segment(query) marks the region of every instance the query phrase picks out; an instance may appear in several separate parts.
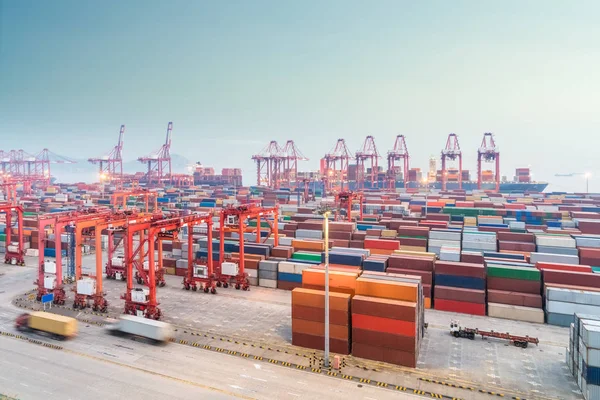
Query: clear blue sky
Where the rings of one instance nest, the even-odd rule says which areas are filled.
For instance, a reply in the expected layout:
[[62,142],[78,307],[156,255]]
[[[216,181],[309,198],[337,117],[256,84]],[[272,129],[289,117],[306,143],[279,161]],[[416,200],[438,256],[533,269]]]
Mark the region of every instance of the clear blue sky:
[[382,154],[391,148],[396,134],[406,134],[413,166],[426,169],[428,155],[439,153],[449,132],[458,133],[467,168],[475,169],[476,151],[484,131],[494,132],[502,153],[503,175],[513,176],[514,168],[531,165],[536,179],[552,180],[554,189],[582,190],[579,181],[553,177],[554,173],[592,171],[598,178],[598,133],[600,126],[600,23],[600,1],[373,1],[114,1],[50,1],[0,0],[0,149],[22,148],[33,153],[45,147],[71,157],[99,156],[113,146],[121,123],[127,124],[124,156],[131,160],[161,146],[168,120],[174,122],[172,152],[217,167],[235,166],[243,168],[246,184],[253,183],[255,169],[249,157],[274,139],[282,143],[292,138],[311,160],[302,169],[317,169],[319,158],[333,147],[338,137],[344,137],[354,152],[368,134],[373,135]]

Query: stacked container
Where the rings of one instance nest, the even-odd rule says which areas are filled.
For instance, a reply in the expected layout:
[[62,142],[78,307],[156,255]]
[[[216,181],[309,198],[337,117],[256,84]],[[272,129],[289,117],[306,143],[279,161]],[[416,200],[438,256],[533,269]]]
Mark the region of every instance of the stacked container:
[[504,318],[537,323],[544,323],[544,312],[542,308],[541,283],[541,273],[536,268],[494,264],[487,264],[487,287],[488,315],[492,317]]
[[457,312],[476,315],[486,315],[486,303],[485,280],[486,274],[484,265],[479,264],[437,261],[435,265],[435,285],[434,292],[435,296],[434,307],[437,310]]
[[383,274],[357,278],[356,296],[352,299],[352,354],[358,357],[416,368],[421,338],[423,334],[424,314],[420,281],[394,274]]
[[278,266],[279,262],[277,261],[264,260],[259,262],[258,269],[258,285],[262,287],[273,288],[277,288]]
[[424,308],[431,308],[433,295],[433,277],[435,261],[435,254],[423,253],[419,253],[423,255],[395,254],[388,259],[388,265],[387,272],[413,275],[417,275],[421,277],[424,299]]
[[[320,350],[324,350],[325,334],[325,291],[297,288],[292,291],[292,345]],[[330,292],[329,297],[329,329],[330,339],[329,344],[331,352],[345,355],[350,354],[350,303],[351,295],[342,293]]]
[[497,251],[497,240],[495,232],[483,232],[468,230],[470,231],[464,230],[462,238],[462,249],[468,251],[477,251],[481,252],[492,251]]
[[458,246],[460,254],[460,246],[462,233],[460,231],[450,230],[434,229],[429,232],[428,251],[437,254],[439,257],[442,246],[447,245],[454,247]]
[[302,286],[302,271],[310,267],[310,264],[289,262],[290,261],[282,261],[278,263],[277,286],[278,289],[291,290]]
[[545,288],[547,320],[548,324],[567,327],[572,323],[575,314],[579,314],[600,315],[600,292],[588,291],[548,286]]
[[566,352],[567,354],[566,361],[570,371],[575,378],[583,395],[586,400],[593,400],[600,399],[600,317],[591,315],[579,314],[575,314],[574,323],[570,323],[570,337],[569,346]]

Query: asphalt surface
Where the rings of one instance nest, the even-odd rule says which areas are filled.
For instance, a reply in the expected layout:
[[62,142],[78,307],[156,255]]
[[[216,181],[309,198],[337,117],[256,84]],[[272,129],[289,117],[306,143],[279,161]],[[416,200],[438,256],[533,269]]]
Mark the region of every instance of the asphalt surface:
[[[103,328],[79,322],[79,335],[73,340],[58,342],[38,334],[28,332],[27,337],[62,346],[62,350],[48,348],[11,337],[0,336],[0,370],[0,393],[19,399],[101,399],[126,397],[130,399],[195,399],[199,398],[222,399],[236,398],[251,399],[313,399],[317,398],[378,400],[413,398],[417,396],[359,384],[307,372],[294,370],[173,344],[160,346],[108,335]],[[13,326],[14,318],[23,311],[9,303],[13,297],[31,288],[33,271],[29,268],[5,267],[0,278],[0,331],[17,333]]]

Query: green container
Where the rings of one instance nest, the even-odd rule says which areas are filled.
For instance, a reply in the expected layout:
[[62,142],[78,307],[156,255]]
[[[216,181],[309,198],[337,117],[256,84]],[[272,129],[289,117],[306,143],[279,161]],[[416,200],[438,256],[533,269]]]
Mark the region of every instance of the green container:
[[23,216],[26,217],[34,217],[38,215],[37,213],[33,212],[23,212]]
[[[248,222],[248,226],[251,227],[255,227],[257,226],[257,222],[256,220],[252,220]],[[269,224],[265,221],[261,221],[261,228],[270,228]]]
[[464,207],[466,208],[458,207],[445,207],[442,209],[442,213],[457,216],[465,216],[469,217],[484,216],[494,216],[499,215],[497,209],[489,208],[472,208]]
[[541,281],[541,274],[539,270],[535,268],[531,267],[524,267],[492,265],[488,264],[487,269],[487,277],[494,277],[525,280],[536,281]]
[[291,216],[285,215],[284,217],[283,215],[283,220],[287,221],[291,221]]
[[600,266],[592,266],[592,269],[594,273],[600,273]]
[[408,239],[425,239],[426,241],[427,237],[423,236],[398,236],[398,238],[403,239],[401,238]]
[[321,253],[303,252],[296,252],[292,254],[292,259],[299,260],[310,261],[321,262]]
[[6,240],[6,235],[4,234],[0,234],[0,241],[5,242]]

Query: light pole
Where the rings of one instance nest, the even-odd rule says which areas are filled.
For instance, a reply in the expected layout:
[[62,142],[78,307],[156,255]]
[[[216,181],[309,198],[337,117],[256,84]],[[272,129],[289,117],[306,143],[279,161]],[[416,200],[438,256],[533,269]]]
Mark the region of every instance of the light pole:
[[591,177],[591,173],[587,172],[586,174],[585,172],[586,186],[586,193],[589,193],[589,178]]
[[428,180],[426,179],[427,178],[423,179],[423,184],[426,185],[425,200],[425,215],[423,216],[427,217],[428,205],[428,200],[429,184]]
[[329,216],[331,212],[328,210],[323,213],[324,221],[324,228],[325,250],[325,303],[324,301],[325,309],[325,332],[324,355],[324,367],[327,368],[329,367],[329,349],[330,345],[329,341],[329,250],[328,246],[329,240]]

